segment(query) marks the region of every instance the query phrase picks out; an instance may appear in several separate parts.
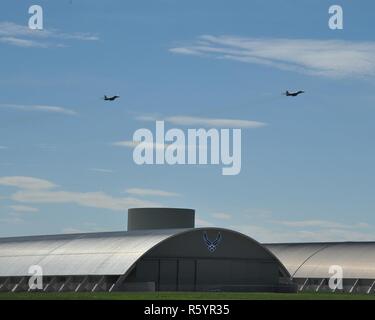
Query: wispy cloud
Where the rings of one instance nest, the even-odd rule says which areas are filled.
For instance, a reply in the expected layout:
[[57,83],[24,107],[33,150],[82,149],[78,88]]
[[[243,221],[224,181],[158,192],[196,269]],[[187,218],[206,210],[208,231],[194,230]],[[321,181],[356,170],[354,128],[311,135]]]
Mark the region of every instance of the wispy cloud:
[[2,150],[9,149],[7,148],[9,147],[5,146],[0,145],[0,150]]
[[195,222],[196,227],[214,227],[214,224],[211,222],[207,220],[203,219],[199,217],[196,217]]
[[31,47],[38,48],[47,48],[48,46],[47,44],[43,43],[33,40],[27,39],[23,39],[12,37],[0,37],[0,42],[6,44],[22,47],[29,48],[33,48]]
[[[144,141],[140,142],[139,141],[123,140],[125,141],[120,141],[112,143],[111,145],[117,147],[135,148],[136,147],[141,144],[142,144],[142,148],[149,150],[165,150],[170,146],[173,144],[165,142],[164,144],[160,143],[156,143],[156,142],[152,143]],[[186,145],[182,146],[177,147],[179,148],[188,150],[192,150],[197,149],[203,151],[207,149],[207,147],[202,145]]]
[[15,187],[19,189],[8,197],[6,198],[17,202],[21,203],[56,204],[74,204],[87,207],[113,210],[116,211],[123,211],[130,207],[142,207],[161,206],[158,203],[139,199],[131,197],[114,197],[103,192],[73,192],[62,190],[56,190],[57,185],[49,181],[32,177],[19,177],[0,177],[0,185],[4,186]]
[[133,195],[142,196],[148,196],[167,197],[171,197],[180,196],[178,193],[170,192],[162,190],[157,189],[153,189],[135,188],[128,188],[130,189],[126,189],[126,193]]
[[103,232],[108,231],[108,229],[102,226],[99,226],[95,223],[90,222],[86,222],[77,227],[67,227],[62,229],[62,232],[66,234],[67,233],[78,233],[97,232]]
[[228,220],[232,219],[232,215],[227,213],[221,212],[217,212],[219,213],[213,213],[212,216],[213,217],[216,219],[223,220]]
[[126,140],[122,141],[118,141],[111,144],[113,146],[122,147],[133,148],[140,144],[140,142],[136,142],[129,140]]
[[39,209],[37,208],[32,207],[28,206],[18,205],[13,205],[9,206],[9,208],[16,212],[21,213],[34,213],[39,211]]
[[88,207],[113,210],[116,211],[123,211],[130,207],[145,207],[160,206],[159,204],[152,202],[129,197],[114,197],[103,192],[80,192],[58,191],[52,191],[48,190],[42,191],[26,190],[24,191],[19,191],[13,194],[10,198],[15,201],[23,203],[55,204],[73,204]]
[[142,146],[146,149],[158,149],[163,150],[167,148],[169,144],[152,143],[144,142],[140,142],[128,140],[123,140],[125,141],[120,141],[112,143],[112,146],[121,147],[131,148],[135,148],[137,146],[142,143]]
[[244,210],[243,219],[237,224],[233,218],[234,223],[228,227],[240,231],[261,242],[306,242],[339,241],[374,241],[374,227],[366,222],[357,221],[353,222],[336,219],[315,219],[311,218],[301,219],[285,219],[275,218],[275,213],[271,210],[264,208],[260,209],[256,208],[249,208]]
[[271,225],[261,226],[254,223],[250,224],[232,225],[228,227],[244,233],[257,240],[264,243],[295,242],[313,242],[336,241],[374,241],[375,239],[372,230],[337,228],[316,228],[312,229],[302,228],[276,228]]
[[196,117],[180,115],[175,116],[164,117],[148,116],[138,116],[136,120],[145,121],[149,121],[164,120],[164,121],[175,125],[190,126],[214,127],[231,128],[258,128],[266,126],[266,123],[256,121],[237,119],[214,118]]
[[21,25],[12,22],[8,22],[0,22],[0,42],[15,46],[28,48],[33,47],[45,48],[52,47],[62,47],[67,46],[63,42],[72,40],[81,41],[96,41],[100,39],[96,34],[78,32],[72,33],[65,33],[55,29],[33,30],[29,29],[27,26]]
[[358,228],[367,228],[369,225],[365,223],[359,223],[347,224],[341,223],[337,221],[321,220],[293,220],[289,221],[272,221],[273,223],[289,227],[298,228],[337,228],[347,229]]
[[0,104],[0,108],[5,108],[22,111],[29,112],[40,112],[53,113],[69,115],[73,116],[78,114],[76,111],[62,107],[58,106],[40,105],[29,105],[9,104]]
[[204,35],[189,44],[171,48],[170,52],[177,54],[205,56],[221,59],[233,60],[246,63],[266,65],[280,69],[305,73],[312,75],[330,77],[375,76],[375,42],[332,40],[300,39],[283,39],[251,38],[231,36],[220,36]]
[[51,189],[57,187],[55,184],[46,180],[41,179],[32,177],[18,176],[11,176],[7,177],[0,177],[0,186],[7,186],[19,188],[19,189],[36,190]]
[[[166,116],[168,117],[149,115],[136,116],[136,120],[149,122],[162,121],[176,125],[184,126],[213,128],[217,127],[222,128],[258,128],[266,126],[267,124],[262,122],[246,120],[232,119],[209,118],[185,116]],[[122,140],[124,141],[117,141],[110,144],[113,146],[130,148],[134,148],[141,144],[144,149],[165,150],[174,143],[161,143],[142,141]],[[183,148],[190,149],[196,149],[205,150],[206,146],[194,145],[189,145],[183,146]]]

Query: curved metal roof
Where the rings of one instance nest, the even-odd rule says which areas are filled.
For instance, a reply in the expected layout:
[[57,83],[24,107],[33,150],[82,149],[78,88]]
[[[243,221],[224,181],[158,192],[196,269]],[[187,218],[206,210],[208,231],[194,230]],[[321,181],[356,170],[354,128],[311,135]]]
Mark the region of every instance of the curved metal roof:
[[328,272],[331,265],[340,265],[343,269],[343,277],[353,279],[375,279],[375,242],[337,242],[335,243],[305,243],[283,244],[269,244],[265,245],[268,249],[272,251],[275,255],[287,269],[293,278],[328,278],[333,275]]
[[47,236],[21,237],[15,238],[4,238],[0,239],[0,276],[27,276],[30,265],[38,265],[42,267],[44,275],[118,275],[123,274],[146,252],[160,242],[183,230],[170,229],[168,230],[149,230],[126,232],[94,233]]
[[146,253],[169,238],[185,233],[212,229],[225,231],[239,235],[261,248],[266,256],[270,256],[280,267],[289,278],[287,271],[274,254],[255,240],[235,231],[219,228],[196,228],[192,229],[180,229],[146,230],[119,232],[94,233],[59,235],[25,237],[5,238],[0,238],[0,277],[15,276],[28,276],[29,266],[38,265],[42,267],[44,276],[91,275],[123,275]]

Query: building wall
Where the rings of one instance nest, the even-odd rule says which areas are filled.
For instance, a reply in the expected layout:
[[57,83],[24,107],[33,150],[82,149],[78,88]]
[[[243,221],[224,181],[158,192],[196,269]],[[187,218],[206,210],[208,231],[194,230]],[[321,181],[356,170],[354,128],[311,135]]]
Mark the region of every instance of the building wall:
[[[285,290],[287,286],[282,283],[287,281],[288,275],[279,262],[274,256],[255,241],[238,233],[220,229],[198,229],[193,231],[177,235],[161,243],[152,249],[138,261],[133,270],[125,281],[143,283],[150,282],[155,283],[156,290],[165,291],[193,291],[212,290],[235,291],[280,291]],[[221,239],[215,250],[210,251],[204,238],[205,231],[210,242],[216,239],[221,235]]]

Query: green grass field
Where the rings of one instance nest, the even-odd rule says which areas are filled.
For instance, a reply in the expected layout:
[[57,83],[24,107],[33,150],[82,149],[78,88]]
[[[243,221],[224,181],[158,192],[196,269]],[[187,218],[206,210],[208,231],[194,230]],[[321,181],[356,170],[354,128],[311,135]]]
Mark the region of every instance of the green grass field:
[[218,299],[229,300],[375,300],[375,295],[355,294],[329,293],[298,293],[294,294],[274,293],[245,293],[203,292],[167,292],[145,293],[110,293],[101,292],[97,293],[0,293],[0,300],[214,300]]

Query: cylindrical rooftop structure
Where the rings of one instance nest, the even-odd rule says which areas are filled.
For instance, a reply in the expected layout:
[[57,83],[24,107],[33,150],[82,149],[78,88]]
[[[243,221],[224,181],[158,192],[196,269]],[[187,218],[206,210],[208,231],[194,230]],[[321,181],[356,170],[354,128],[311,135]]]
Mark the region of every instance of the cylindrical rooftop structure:
[[136,230],[159,229],[167,229],[194,228],[195,224],[195,210],[191,209],[171,208],[134,208],[128,210],[128,231]]

